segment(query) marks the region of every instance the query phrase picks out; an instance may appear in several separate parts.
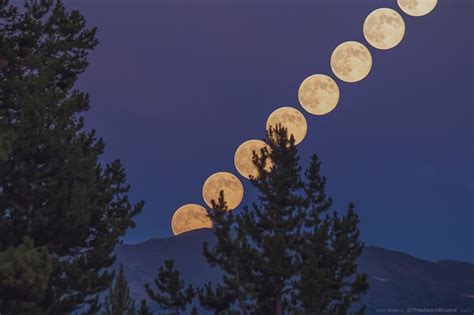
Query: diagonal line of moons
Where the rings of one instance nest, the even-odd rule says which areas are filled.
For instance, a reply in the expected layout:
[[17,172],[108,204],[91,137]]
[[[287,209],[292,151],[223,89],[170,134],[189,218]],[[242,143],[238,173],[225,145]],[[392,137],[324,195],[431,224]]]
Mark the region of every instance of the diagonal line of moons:
[[[436,6],[438,0],[397,0],[397,3],[400,9],[406,14],[411,16],[418,17],[423,16],[431,12]],[[369,70],[365,75],[361,75],[361,78],[358,80],[346,80],[342,79],[344,81],[353,83],[359,81],[363,79],[368,75]],[[366,40],[376,48],[381,49],[388,49],[379,47],[369,40],[365,34]],[[362,46],[366,49],[364,45],[360,43],[356,42],[345,42],[337,47],[334,52],[341,46],[347,43],[356,43]],[[336,68],[336,72],[333,66],[332,69],[334,74],[341,79],[339,76]],[[372,14],[382,9],[377,9],[370,14]],[[187,206],[185,205],[180,207],[177,211]],[[192,205],[195,206],[200,206],[198,205]],[[392,10],[393,11],[396,13],[396,11]],[[303,106],[305,109],[307,108]],[[173,228],[173,221],[172,226]],[[403,17],[402,20],[403,23]]]

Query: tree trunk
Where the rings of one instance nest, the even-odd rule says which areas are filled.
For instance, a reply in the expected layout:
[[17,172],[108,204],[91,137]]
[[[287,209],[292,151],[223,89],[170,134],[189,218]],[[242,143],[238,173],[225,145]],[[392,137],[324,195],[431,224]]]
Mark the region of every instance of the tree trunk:
[[247,309],[245,305],[239,297],[238,301],[242,312],[242,315],[248,315],[248,313]]
[[27,213],[27,234],[29,237],[32,231],[32,222],[31,224],[32,219],[33,205],[32,203],[29,203]]
[[281,293],[276,293],[274,297],[274,315],[282,315],[282,300]]

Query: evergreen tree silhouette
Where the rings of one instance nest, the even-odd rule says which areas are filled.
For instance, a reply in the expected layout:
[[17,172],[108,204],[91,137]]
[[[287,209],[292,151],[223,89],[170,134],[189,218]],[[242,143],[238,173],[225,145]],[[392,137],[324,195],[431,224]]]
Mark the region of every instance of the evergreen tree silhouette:
[[138,315],[152,315],[152,313],[145,299],[142,299],[140,305],[140,309],[138,311]]
[[[332,200],[325,193],[326,179],[320,175],[320,163],[316,155],[313,156],[309,167],[304,173],[301,167],[293,136],[288,136],[287,129],[278,126],[269,128],[266,140],[270,147],[254,153],[253,161],[258,170],[259,176],[250,180],[259,193],[258,201],[238,215],[227,212],[223,192],[208,214],[212,218],[217,242],[212,248],[205,244],[203,253],[211,266],[220,266],[224,272],[223,283],[214,288],[209,284],[200,290],[200,300],[204,307],[214,310],[217,314],[229,309],[233,303],[239,304],[243,313],[272,314],[279,315],[289,312],[308,314],[345,314],[368,288],[366,276],[358,273],[356,260],[362,253],[363,245],[358,239],[358,218],[351,203],[347,212],[342,216],[331,210]],[[273,166],[268,173],[268,163]]]
[[247,304],[249,292],[252,291],[251,279],[246,279],[250,272],[251,252],[248,245],[247,240],[241,229],[237,229],[237,233],[233,233],[235,227],[236,219],[232,211],[229,211],[225,200],[224,192],[221,191],[218,201],[211,200],[212,205],[211,210],[207,212],[213,223],[213,230],[218,242],[211,249],[208,244],[204,242],[203,253],[211,267],[220,267],[224,272],[223,281],[223,285],[218,284],[215,288],[211,283],[205,284],[203,288],[198,289],[200,303],[205,308],[209,310],[213,310],[215,314],[222,314],[229,309],[232,303],[237,302],[243,314],[247,315],[249,306]]
[[[313,155],[310,166],[306,173],[306,186],[305,190],[307,215],[302,236],[303,241],[298,249],[301,260],[301,268],[298,280],[294,282],[293,300],[298,301],[296,309],[302,309],[308,314],[343,314],[348,313],[350,308],[368,289],[367,275],[357,273],[357,259],[362,253],[364,244],[359,241],[359,231],[357,227],[359,220],[355,212],[355,207],[353,203],[349,204],[345,215],[341,216],[336,212],[328,213],[332,205],[332,200],[326,196],[325,190],[326,184],[326,178],[320,175],[321,163],[316,155]],[[364,313],[364,306],[359,311]]]
[[190,285],[186,286],[179,273],[179,271],[174,268],[174,260],[165,260],[164,266],[160,267],[158,275],[154,282],[159,292],[155,293],[148,283],[145,285],[146,291],[150,298],[166,310],[171,310],[176,314],[186,310],[187,305],[191,303],[196,294],[194,288]]
[[[34,304],[33,314],[68,314],[78,309],[95,313],[99,310],[98,294],[109,287],[113,274],[106,270],[114,263],[113,249],[127,229],[134,226],[133,217],[139,213],[143,203],[133,205],[128,199],[129,187],[126,183],[125,171],[118,160],[107,164],[99,162],[104,151],[104,142],[92,131],[85,131],[83,115],[89,108],[89,96],[76,88],[76,81],[88,66],[87,55],[97,45],[96,30],[87,28],[83,16],[77,11],[67,11],[60,0],[26,0],[21,8],[0,0],[0,132],[2,136],[0,154],[0,252],[20,246],[26,236],[39,248],[46,248],[53,260],[53,268],[41,300]],[[25,287],[25,293],[31,288]],[[7,313],[1,308],[0,313]]]
[[120,265],[118,274],[115,279],[114,283],[109,289],[109,293],[105,298],[104,309],[101,315],[135,315],[135,301],[131,298],[127,281],[125,276],[124,269],[122,265]]

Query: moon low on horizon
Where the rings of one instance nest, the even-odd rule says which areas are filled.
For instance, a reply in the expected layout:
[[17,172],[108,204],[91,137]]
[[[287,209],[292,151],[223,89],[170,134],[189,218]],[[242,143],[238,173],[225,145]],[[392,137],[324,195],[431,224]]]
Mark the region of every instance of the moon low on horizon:
[[366,39],[373,47],[384,50],[393,48],[401,42],[405,34],[405,22],[399,13],[392,9],[386,8],[380,8],[369,14],[366,19],[363,26],[363,32]]
[[340,80],[351,83],[357,82],[362,80],[370,73],[372,66],[372,57],[366,46],[356,41],[347,41],[336,47],[331,57],[331,67],[334,73]]
[[436,7],[438,0],[397,0],[397,2],[399,6],[406,14],[417,17],[423,16],[429,13]]
[[[237,149],[234,156],[234,163],[236,168],[240,175],[248,179],[253,178],[257,178],[259,175],[257,167],[253,164],[253,152],[254,152],[261,157],[261,150],[265,147],[269,153],[272,148],[265,142],[261,140],[252,139],[254,140],[249,140],[241,144]],[[272,166],[271,161],[267,160],[266,163],[265,169],[268,173],[270,171]]]
[[281,107],[276,110],[269,115],[266,125],[266,130],[270,130],[270,127],[275,127],[280,123],[282,127],[287,128],[288,135],[293,135],[295,141],[295,145],[301,143],[306,136],[308,127],[307,122],[304,116],[301,112],[296,109],[292,107]]
[[244,191],[243,185],[237,177],[231,173],[225,172],[219,172],[210,176],[205,182],[203,186],[202,192],[203,198],[207,205],[212,209],[212,199],[217,203],[220,196],[220,192],[223,191],[224,193],[224,198],[227,204],[228,210],[232,210],[238,207],[242,200],[243,199]]
[[330,77],[322,74],[315,74],[305,79],[301,84],[298,93],[299,102],[306,111],[314,115],[324,115],[332,111],[338,104],[340,96],[340,91],[338,86],[334,80]]
[[171,223],[172,230],[175,236],[189,231],[205,228],[212,228],[212,221],[207,214],[207,210],[203,207],[197,204],[187,204],[177,209],[173,215]]

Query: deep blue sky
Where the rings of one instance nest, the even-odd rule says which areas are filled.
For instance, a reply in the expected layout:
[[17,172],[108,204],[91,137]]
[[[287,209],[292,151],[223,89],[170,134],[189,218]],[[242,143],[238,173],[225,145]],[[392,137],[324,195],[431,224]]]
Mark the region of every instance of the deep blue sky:
[[[238,145],[246,139],[263,137],[267,115],[279,106],[298,106],[297,90],[301,81],[310,74],[319,73],[331,74],[329,60],[332,50],[343,41],[354,40],[365,42],[361,29],[365,17],[373,10],[382,6],[398,9],[395,1],[365,0],[258,1],[242,0],[203,1],[195,0],[165,1],[103,1],[84,0],[70,2],[70,6],[81,9],[90,25],[98,26],[101,44],[91,56],[91,65],[79,85],[91,94],[92,110],[87,116],[88,126],[96,128],[107,142],[106,159],[120,158],[127,170],[134,200],[145,199],[146,207],[137,220],[137,227],[126,235],[125,242],[137,242],[153,237],[171,236],[170,219],[175,209],[186,203],[203,203],[201,196],[202,183],[213,171],[234,171],[233,154]],[[354,84],[340,83],[341,101],[336,110],[324,118],[306,114],[310,132],[299,147],[304,162],[315,151],[323,161],[323,172],[329,179],[329,191],[340,209],[350,200],[356,203],[361,220],[362,239],[369,245],[377,245],[433,260],[452,259],[474,261],[473,227],[474,195],[474,91],[474,0],[440,0],[436,10],[424,17],[416,18],[403,14],[407,27],[406,36],[400,45],[389,51],[371,50],[374,60],[373,71],[364,81]],[[247,191],[243,204],[252,201],[256,194],[243,178]]]

